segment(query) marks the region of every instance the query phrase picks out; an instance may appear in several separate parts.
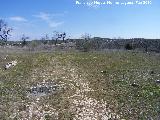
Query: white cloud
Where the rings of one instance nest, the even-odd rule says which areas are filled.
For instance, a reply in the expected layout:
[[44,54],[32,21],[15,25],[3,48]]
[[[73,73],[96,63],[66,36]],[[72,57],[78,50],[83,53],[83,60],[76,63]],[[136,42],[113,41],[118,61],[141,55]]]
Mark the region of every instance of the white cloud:
[[37,15],[34,15],[34,17],[36,17],[46,21],[50,19],[51,17],[51,15],[47,13],[42,12]]
[[58,22],[53,19],[54,16],[60,16],[64,14],[53,14],[42,12],[41,11],[38,15],[34,15],[34,17],[36,17],[46,22],[49,26],[50,27],[56,27],[61,25],[65,22]]
[[65,22],[57,22],[51,21],[49,24],[50,27],[56,27],[61,25]]
[[20,16],[15,16],[8,18],[13,21],[22,22],[27,22],[27,19],[24,18]]

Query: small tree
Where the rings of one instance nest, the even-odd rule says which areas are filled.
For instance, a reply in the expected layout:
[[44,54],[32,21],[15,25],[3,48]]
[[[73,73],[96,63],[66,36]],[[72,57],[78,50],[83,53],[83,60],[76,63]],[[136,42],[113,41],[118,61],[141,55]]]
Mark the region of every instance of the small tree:
[[10,31],[11,33],[12,28],[9,28],[7,24],[4,20],[0,19],[0,40],[1,40],[6,43],[8,39],[8,36],[10,36]]
[[41,38],[42,42],[44,45],[48,43],[46,42],[50,39],[49,38],[47,33],[45,36]]
[[66,33],[64,32],[65,33],[61,34],[63,41],[63,43],[66,36]]
[[91,35],[87,33],[86,33],[82,35],[82,39],[84,39],[83,42],[84,42],[83,45],[83,50],[84,52],[88,52],[91,48],[91,41],[88,41],[91,39]]
[[133,48],[128,42],[125,46],[125,49],[128,50],[132,50]]
[[27,42],[26,40],[30,38],[28,37],[26,37],[25,34],[23,34],[21,39],[22,41],[22,47],[26,46]]
[[144,40],[143,43],[144,41],[144,46],[145,52],[148,52],[148,49],[151,44],[149,40]]
[[59,33],[61,32],[54,31],[54,36],[52,37],[55,41],[55,46],[57,44],[58,40],[58,39],[62,39],[63,41],[63,43],[66,37],[66,33],[65,32],[63,33]]
[[59,37],[59,33],[56,31],[54,31],[53,39],[55,40],[55,45],[56,45]]
[[87,33],[84,34],[80,37],[85,40],[90,40],[91,39],[91,35]]

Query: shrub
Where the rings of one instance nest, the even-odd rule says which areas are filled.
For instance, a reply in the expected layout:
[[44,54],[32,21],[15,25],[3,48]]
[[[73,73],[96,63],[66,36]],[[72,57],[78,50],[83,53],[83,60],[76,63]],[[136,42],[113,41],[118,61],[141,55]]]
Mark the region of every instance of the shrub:
[[128,50],[132,50],[133,49],[132,44],[131,46],[128,42],[125,46],[125,49]]

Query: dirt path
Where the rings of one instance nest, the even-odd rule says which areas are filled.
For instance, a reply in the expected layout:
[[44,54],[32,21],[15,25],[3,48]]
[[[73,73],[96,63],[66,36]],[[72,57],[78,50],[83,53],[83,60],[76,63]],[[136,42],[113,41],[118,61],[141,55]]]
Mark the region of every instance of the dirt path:
[[106,107],[106,102],[102,100],[100,101],[98,101],[95,99],[87,97],[86,93],[94,90],[89,87],[89,84],[85,78],[85,75],[82,75],[78,76],[77,72],[79,72],[74,68],[73,67],[70,71],[71,75],[73,79],[72,79],[76,84],[76,86],[78,86],[74,95],[69,97],[72,104],[71,109],[75,111],[72,112],[75,112],[74,120],[101,120],[116,119],[120,119],[120,117],[114,113],[113,113],[108,109]]

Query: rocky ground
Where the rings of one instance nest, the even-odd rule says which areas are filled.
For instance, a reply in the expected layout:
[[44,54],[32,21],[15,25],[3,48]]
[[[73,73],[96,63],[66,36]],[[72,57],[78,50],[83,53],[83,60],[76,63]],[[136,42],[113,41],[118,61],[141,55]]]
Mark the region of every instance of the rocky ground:
[[[129,111],[133,101],[128,98],[132,97],[133,100],[135,100],[134,96],[136,95],[133,91],[134,89],[135,93],[140,85],[149,85],[135,81],[132,83],[129,78],[130,74],[128,72],[123,75],[117,72],[108,73],[111,71],[107,71],[102,67],[103,63],[104,65],[111,65],[102,61],[107,59],[103,59],[97,54],[91,54],[86,56],[86,54],[64,53],[37,53],[29,54],[27,53],[26,55],[18,54],[1,55],[1,65],[6,64],[11,61],[17,60],[17,64],[14,66],[6,70],[1,67],[0,72],[0,86],[1,91],[0,104],[0,119],[9,120],[9,119],[28,120],[115,120],[136,119],[142,115],[149,108],[153,108],[153,104],[158,109],[158,102],[159,96],[154,97],[150,97],[159,93],[159,83],[154,84],[152,79],[150,83],[155,85],[152,90],[147,88],[142,89],[144,95],[145,91],[145,94],[144,99],[148,98],[155,103],[152,104],[147,101],[145,109],[141,106],[133,106],[131,111]],[[149,70],[141,73],[142,78],[147,81],[149,79],[154,76],[148,73]],[[154,113],[148,115],[147,111],[141,118],[147,118],[149,115],[152,120],[152,115],[158,112],[150,111]],[[142,110],[140,114],[136,111],[139,111],[138,107],[142,107]],[[125,78],[129,80],[125,82],[118,79],[120,79]],[[133,70],[132,69],[132,74],[140,74]],[[136,105],[138,105],[140,101],[134,101]],[[112,58],[106,57],[112,61],[116,59]],[[138,93],[141,97],[142,94],[139,89]],[[143,95],[141,98],[137,100],[143,100]],[[133,86],[134,82],[138,86]],[[120,64],[116,62],[117,66]],[[116,75],[118,78],[114,79]],[[131,96],[127,96],[128,93]],[[158,70],[157,72],[156,77],[158,74]],[[147,91],[149,91],[149,95],[148,94]],[[131,103],[126,103],[129,101]]]

